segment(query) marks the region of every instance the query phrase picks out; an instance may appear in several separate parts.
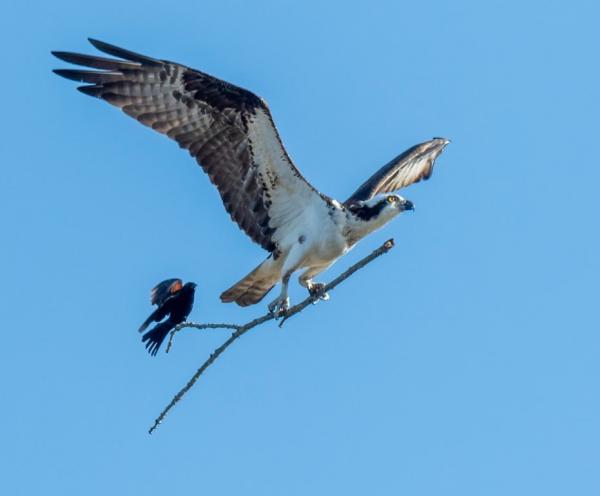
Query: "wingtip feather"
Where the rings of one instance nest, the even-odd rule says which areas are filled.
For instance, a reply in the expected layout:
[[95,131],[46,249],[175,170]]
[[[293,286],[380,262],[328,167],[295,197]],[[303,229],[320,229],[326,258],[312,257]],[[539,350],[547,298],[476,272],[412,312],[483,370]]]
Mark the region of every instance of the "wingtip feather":
[[105,51],[107,50],[114,49],[119,47],[117,47],[97,39],[90,37],[86,38],[90,44],[91,44],[97,49],[104,52],[108,53],[110,53]]
[[88,38],[88,40],[96,49],[113,56],[121,58],[125,60],[136,62],[148,65],[161,65],[160,61],[156,59],[110,44],[93,38]]
[[71,62],[71,56],[74,54],[70,52],[60,51],[53,50],[50,53],[57,58],[66,62]]
[[52,72],[61,77],[71,80],[79,82],[84,82],[82,78],[78,75],[78,71],[74,70],[66,69],[53,69]]
[[99,89],[97,86],[93,85],[87,85],[85,86],[81,86],[77,87],[77,90],[89,96],[98,97],[99,97],[98,91]]

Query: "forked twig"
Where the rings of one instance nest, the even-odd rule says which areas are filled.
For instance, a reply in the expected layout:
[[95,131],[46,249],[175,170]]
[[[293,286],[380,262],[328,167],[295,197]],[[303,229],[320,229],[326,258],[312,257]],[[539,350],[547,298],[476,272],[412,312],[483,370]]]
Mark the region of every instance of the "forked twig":
[[[228,347],[249,330],[271,320],[283,317],[279,325],[280,327],[290,318],[300,312],[313,303],[319,300],[319,295],[309,296],[309,297],[286,311],[284,315],[280,315],[269,313],[255,319],[243,325],[229,324],[200,324],[192,322],[185,322],[177,326],[171,333],[166,351],[170,351],[175,334],[184,328],[209,329],[233,329],[234,331],[226,341],[212,352],[209,357],[194,374],[183,388],[178,392],[155,420],[149,431],[150,435],[160,425],[169,412],[183,397],[189,391],[204,372]],[[322,293],[330,291],[357,271],[375,259],[391,250],[394,245],[393,239],[389,239],[381,246],[352,266],[324,287]]]

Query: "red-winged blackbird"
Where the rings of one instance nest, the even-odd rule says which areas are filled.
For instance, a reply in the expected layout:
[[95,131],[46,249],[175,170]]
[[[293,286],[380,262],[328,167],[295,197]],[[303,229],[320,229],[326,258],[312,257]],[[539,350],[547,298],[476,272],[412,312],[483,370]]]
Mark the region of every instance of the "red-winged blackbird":
[[[158,308],[149,316],[139,329],[139,332],[143,332],[151,322],[159,322],[157,325],[143,335],[142,342],[146,343],[146,348],[151,355],[155,356],[165,338],[172,329],[179,324],[185,321],[191,312],[193,307],[196,284],[190,281],[184,285],[180,279],[169,279],[160,283],[153,288],[151,292],[151,303],[157,305]],[[168,314],[168,318],[161,322]]]

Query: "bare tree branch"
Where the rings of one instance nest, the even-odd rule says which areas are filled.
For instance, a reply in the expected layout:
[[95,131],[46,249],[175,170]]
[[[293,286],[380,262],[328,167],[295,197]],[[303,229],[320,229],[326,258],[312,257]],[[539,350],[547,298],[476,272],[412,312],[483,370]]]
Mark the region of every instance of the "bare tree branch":
[[[229,324],[200,324],[192,322],[185,322],[177,326],[171,333],[166,351],[170,351],[175,333],[185,328],[193,328],[202,330],[209,329],[233,329],[234,331],[224,343],[213,351],[209,357],[194,374],[183,388],[178,392],[155,420],[149,431],[150,435],[160,425],[169,412],[193,386],[210,365],[232,344],[240,337],[253,328],[272,320],[283,317],[279,325],[280,327],[290,318],[319,300],[319,295],[311,295],[301,302],[293,306],[283,314],[275,314],[269,313],[255,319],[243,325]],[[357,271],[375,259],[391,250],[394,245],[393,239],[389,239],[381,246],[352,266],[339,276],[325,286],[320,294],[330,291]]]
[[199,324],[192,322],[183,322],[175,327],[170,333],[168,344],[166,348],[166,354],[171,350],[173,339],[175,335],[179,331],[184,328],[193,328],[201,330],[210,329],[229,329],[238,330],[243,326],[232,324],[214,324],[210,323],[204,324]]

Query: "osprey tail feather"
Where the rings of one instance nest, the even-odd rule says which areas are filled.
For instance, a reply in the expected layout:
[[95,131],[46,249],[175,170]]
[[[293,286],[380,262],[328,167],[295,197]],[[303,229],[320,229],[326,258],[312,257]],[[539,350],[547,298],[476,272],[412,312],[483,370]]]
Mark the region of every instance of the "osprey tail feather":
[[221,301],[225,303],[234,302],[243,307],[255,304],[262,300],[267,293],[279,282],[280,276],[279,264],[270,256],[267,259],[241,280],[220,295]]

